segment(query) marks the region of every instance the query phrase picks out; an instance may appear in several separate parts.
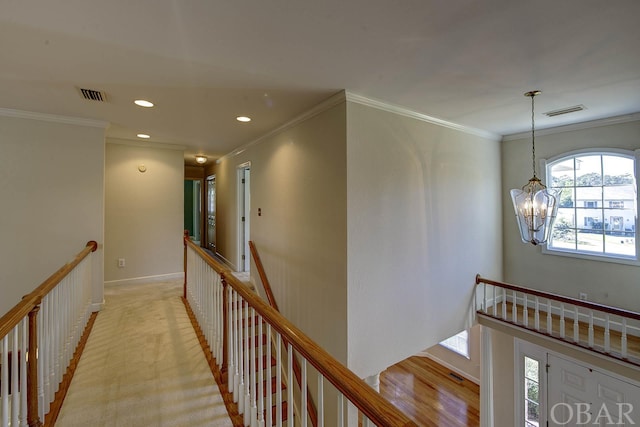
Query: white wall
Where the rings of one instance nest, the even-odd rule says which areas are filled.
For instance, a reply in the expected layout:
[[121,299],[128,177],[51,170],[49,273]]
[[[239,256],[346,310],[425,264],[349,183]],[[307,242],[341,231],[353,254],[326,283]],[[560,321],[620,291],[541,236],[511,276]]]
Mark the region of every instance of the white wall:
[[[183,269],[183,223],[184,163],[182,150],[160,148],[156,146],[132,145],[132,142],[108,138],[106,148],[105,196],[105,282],[112,284],[150,281],[151,280],[174,279],[181,276]],[[125,268],[118,268],[116,261],[120,258],[125,258]],[[146,165],[146,172],[142,173],[137,169],[140,164]]]
[[102,302],[102,268],[103,219],[104,129],[101,123],[33,114],[44,120],[0,116],[0,237],[0,316],[83,249],[88,241],[95,240],[101,245],[93,257],[94,303]]
[[[509,189],[522,187],[532,175],[531,164],[531,137],[502,142],[503,174],[503,186],[502,190],[504,225],[504,279],[508,282],[578,298],[580,292],[586,292],[592,301],[637,311],[640,306],[640,267],[597,261],[579,259],[541,253],[541,248],[521,243],[509,194]],[[543,135],[539,131],[536,136],[536,155],[538,159],[549,158],[574,150],[589,148],[616,148],[632,150],[640,148],[640,120],[625,123]],[[539,171],[538,175],[543,176],[543,171]]]
[[[251,162],[251,193],[250,236],[258,249],[281,312],[290,320],[341,362],[346,363],[346,189],[346,141],[345,106],[343,102],[335,106],[249,147],[239,155],[225,159],[216,167],[218,252],[235,265],[239,265],[237,254],[238,241],[237,182],[236,168],[247,161]],[[259,287],[261,287],[256,271],[251,271]],[[256,215],[259,208],[262,216]]]
[[362,377],[371,375],[464,329],[477,272],[489,277],[500,277],[502,270],[500,168],[499,142],[392,113],[350,102],[347,107],[348,307],[349,367]]

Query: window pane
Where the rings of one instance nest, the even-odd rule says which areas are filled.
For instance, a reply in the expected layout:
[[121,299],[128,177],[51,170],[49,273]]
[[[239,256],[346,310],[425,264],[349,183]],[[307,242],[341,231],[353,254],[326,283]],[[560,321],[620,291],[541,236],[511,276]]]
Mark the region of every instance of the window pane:
[[539,405],[533,402],[525,400],[525,418],[526,422],[531,423],[534,425],[538,425],[539,417]]
[[558,204],[559,208],[571,208],[575,207],[575,191],[573,187],[569,188],[563,188],[558,190],[556,194]]
[[536,403],[539,402],[539,385],[537,381],[534,381],[529,379],[525,379],[525,398]]
[[579,251],[599,253],[603,253],[604,249],[604,236],[601,231],[582,230],[578,232],[578,238],[577,247]]
[[537,360],[524,356],[525,366],[525,378],[527,378],[535,381],[539,381],[539,363]]
[[601,155],[596,155],[594,156],[588,156],[576,157],[576,186],[598,186],[602,185],[602,172]]
[[552,187],[573,187],[574,183],[574,159],[573,158],[560,162],[554,163],[551,168],[551,178],[549,181],[549,185]]
[[604,155],[603,158],[603,173],[605,177],[604,183],[606,185],[634,184],[634,163],[633,159],[619,156]]

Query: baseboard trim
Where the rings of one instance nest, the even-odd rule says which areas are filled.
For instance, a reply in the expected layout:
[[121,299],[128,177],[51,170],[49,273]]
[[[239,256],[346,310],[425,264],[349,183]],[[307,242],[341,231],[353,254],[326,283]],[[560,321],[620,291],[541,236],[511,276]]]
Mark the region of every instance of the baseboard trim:
[[104,308],[105,302],[104,298],[101,302],[95,302],[91,304],[90,308],[92,313],[95,313],[100,311]]
[[183,271],[178,273],[174,273],[158,275],[133,278],[117,280],[109,281],[105,281],[104,284],[105,287],[109,287],[125,285],[130,285],[145,284],[149,283],[165,281],[184,280],[184,275]]
[[478,385],[480,384],[480,380],[469,374],[457,368],[445,361],[425,351],[418,353],[418,356],[422,357],[426,357],[443,366],[449,369],[455,373],[462,376],[466,379]]

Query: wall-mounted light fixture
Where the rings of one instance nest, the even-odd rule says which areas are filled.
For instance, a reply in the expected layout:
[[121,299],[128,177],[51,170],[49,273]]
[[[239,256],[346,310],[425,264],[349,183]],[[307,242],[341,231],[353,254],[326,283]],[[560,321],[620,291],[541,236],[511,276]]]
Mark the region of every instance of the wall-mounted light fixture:
[[202,155],[196,155],[195,158],[196,163],[200,164],[201,165],[205,164],[207,161],[208,160],[206,156]]

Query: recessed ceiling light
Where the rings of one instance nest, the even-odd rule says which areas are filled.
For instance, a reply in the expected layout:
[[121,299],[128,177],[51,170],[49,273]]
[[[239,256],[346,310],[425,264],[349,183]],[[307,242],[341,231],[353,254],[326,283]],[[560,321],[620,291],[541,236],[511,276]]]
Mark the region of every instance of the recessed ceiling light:
[[240,116],[236,117],[236,120],[242,122],[250,122],[251,120],[251,118],[246,116]]
[[137,99],[139,100],[135,100],[134,103],[139,106],[147,108],[153,107],[155,105],[151,102],[143,99]]
[[137,133],[137,137],[144,139],[149,139],[150,137],[150,135],[146,134],[139,133],[138,135]]

